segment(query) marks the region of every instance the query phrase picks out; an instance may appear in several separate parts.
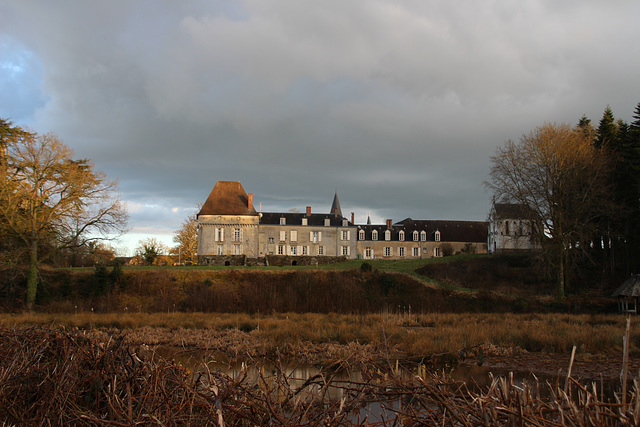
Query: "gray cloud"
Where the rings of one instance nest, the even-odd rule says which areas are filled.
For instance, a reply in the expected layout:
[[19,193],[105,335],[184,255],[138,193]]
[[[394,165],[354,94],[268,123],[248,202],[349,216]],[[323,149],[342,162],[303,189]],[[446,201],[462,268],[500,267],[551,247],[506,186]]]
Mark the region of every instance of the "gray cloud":
[[[373,218],[485,219],[490,197],[480,184],[486,179],[494,148],[548,121],[575,123],[584,113],[597,123],[607,104],[619,118],[628,120],[640,97],[634,90],[640,70],[640,5],[634,1],[498,1],[487,4],[469,0],[454,2],[420,1],[219,1],[59,2],[10,0],[0,3],[3,26],[0,30],[0,112],[40,131],[55,131],[81,156],[92,158],[109,176],[120,180],[122,196],[132,207],[132,228],[140,235],[157,233],[168,239],[189,211],[204,200],[217,179],[239,180],[266,210],[285,210],[313,205],[314,211],[328,210],[336,187],[345,213],[355,211],[360,222],[371,212]],[[19,63],[20,74],[7,75]]]

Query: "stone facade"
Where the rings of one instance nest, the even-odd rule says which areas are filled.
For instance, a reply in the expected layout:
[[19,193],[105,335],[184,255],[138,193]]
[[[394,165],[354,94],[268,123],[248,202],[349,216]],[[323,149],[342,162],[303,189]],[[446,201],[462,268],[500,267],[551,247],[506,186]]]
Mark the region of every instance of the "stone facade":
[[357,248],[359,258],[366,259],[420,259],[450,255],[457,253],[487,253],[487,223],[483,222],[463,221],[445,221],[415,220],[408,218],[397,223],[387,220],[386,225],[358,225]]
[[494,203],[490,212],[489,219],[489,228],[487,245],[490,253],[528,252],[540,249],[540,244],[535,237],[533,225],[525,205],[517,204]]

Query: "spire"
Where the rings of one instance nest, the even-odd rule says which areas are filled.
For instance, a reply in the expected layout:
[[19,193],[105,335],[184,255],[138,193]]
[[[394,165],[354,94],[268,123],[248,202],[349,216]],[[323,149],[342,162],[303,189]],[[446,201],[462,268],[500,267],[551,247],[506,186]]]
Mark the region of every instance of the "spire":
[[369,213],[367,221],[367,225],[371,225],[371,218]]
[[343,216],[342,213],[339,201],[338,199],[337,190],[336,191],[331,208],[331,213],[341,217]]

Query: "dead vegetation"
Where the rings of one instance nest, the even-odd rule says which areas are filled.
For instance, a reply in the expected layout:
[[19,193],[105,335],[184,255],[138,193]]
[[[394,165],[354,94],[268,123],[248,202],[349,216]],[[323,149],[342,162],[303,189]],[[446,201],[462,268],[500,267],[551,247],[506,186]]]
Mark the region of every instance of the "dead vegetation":
[[[344,361],[309,378],[297,379],[279,369],[250,378],[244,368],[236,378],[204,369],[194,373],[159,357],[146,347],[131,347],[121,340],[91,338],[81,330],[57,330],[34,328],[0,328],[0,422],[12,425],[135,425],[402,425],[417,424],[461,426],[500,425],[581,426],[636,425],[640,422],[640,402],[636,383],[625,393],[620,392],[609,400],[595,384],[583,384],[569,375],[553,384],[533,383],[516,384],[511,377],[495,378],[489,387],[481,389],[471,388],[442,374],[429,374],[421,364],[411,372],[402,374],[392,363],[376,364],[369,362],[355,363]],[[359,380],[338,380],[336,368],[339,364],[342,369],[358,369],[362,374]]]

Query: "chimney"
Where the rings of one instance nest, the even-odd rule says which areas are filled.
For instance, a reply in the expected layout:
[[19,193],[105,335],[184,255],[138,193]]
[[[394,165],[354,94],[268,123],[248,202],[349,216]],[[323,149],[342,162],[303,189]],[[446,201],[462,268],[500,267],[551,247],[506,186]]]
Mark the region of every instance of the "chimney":
[[392,227],[392,219],[387,219],[386,222],[387,228],[391,229]]
[[248,209],[253,209],[253,193],[248,193]]
[[355,223],[354,216],[354,212],[351,212],[351,224],[353,225]]
[[312,207],[308,206],[306,208],[306,216],[310,216],[311,214],[311,208]]

